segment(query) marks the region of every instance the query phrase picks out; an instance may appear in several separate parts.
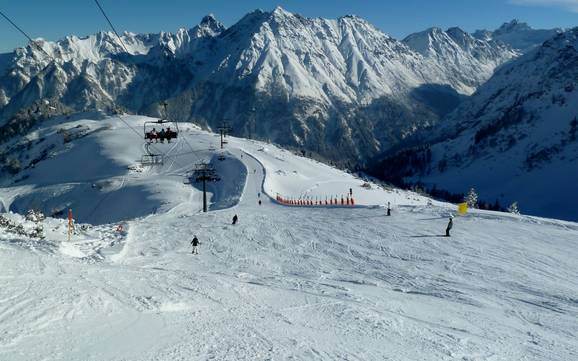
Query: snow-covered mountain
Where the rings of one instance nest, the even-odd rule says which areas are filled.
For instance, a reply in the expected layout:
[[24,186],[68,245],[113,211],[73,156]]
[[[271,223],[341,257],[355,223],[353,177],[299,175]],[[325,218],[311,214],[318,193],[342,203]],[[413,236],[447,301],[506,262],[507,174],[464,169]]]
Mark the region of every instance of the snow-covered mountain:
[[[72,36],[57,42],[38,41],[38,45],[57,60],[54,64],[38,49],[30,46],[0,56],[0,125],[12,119],[28,119],[44,105],[39,99],[50,99],[50,116],[61,110],[69,112],[99,109],[110,110],[114,103],[129,111],[157,115],[160,102],[168,100],[171,118],[192,122],[213,129],[227,119],[232,124],[235,134],[270,139],[285,145],[307,149],[338,160],[359,160],[387,149],[417,130],[435,123],[458,104],[462,94],[470,94],[491,75],[494,68],[517,54],[498,42],[474,39],[459,29],[412,36],[404,43],[389,37],[358,16],[345,16],[335,20],[311,19],[276,8],[273,12],[254,11],[226,30],[213,16],[206,16],[199,25],[189,30],[181,29],[175,33],[143,34],[124,33],[123,39],[126,49],[111,33],[103,32],[84,38]],[[427,38],[427,47],[420,47],[420,38]]]
[[439,143],[420,149],[416,169],[408,173],[412,181],[420,181],[456,192],[465,192],[473,185],[484,200],[492,202],[496,199],[506,206],[514,201],[519,201],[521,209],[530,214],[576,220],[578,216],[578,193],[574,191],[578,178],[578,27],[558,35],[531,52],[501,67],[492,78],[473,95],[445,119],[441,127],[433,131],[429,141],[437,139]]
[[457,90],[461,93],[471,94],[482,84],[491,77],[494,71],[498,66],[519,55],[507,45],[490,39],[486,40],[476,39],[470,34],[457,27],[453,27],[445,31],[439,28],[431,28],[423,32],[411,34],[403,40],[406,45],[426,58],[433,64],[443,68],[438,72],[448,72],[455,75],[459,79],[459,83],[463,88]]
[[487,41],[493,40],[502,42],[509,45],[518,51],[525,53],[540,45],[547,40],[562,32],[562,29],[558,28],[552,29],[534,29],[527,24],[516,19],[504,24],[494,31],[482,30],[478,30],[472,34],[473,36],[479,39]]

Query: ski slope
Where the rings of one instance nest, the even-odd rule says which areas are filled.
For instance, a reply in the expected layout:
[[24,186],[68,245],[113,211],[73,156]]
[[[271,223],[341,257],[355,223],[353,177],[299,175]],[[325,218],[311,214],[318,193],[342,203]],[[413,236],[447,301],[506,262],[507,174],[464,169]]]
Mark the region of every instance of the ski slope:
[[[50,142],[52,155],[2,185],[1,202],[5,209],[22,212],[33,206],[49,211],[72,207],[78,224],[70,242],[66,238],[66,220],[57,217],[44,220],[45,241],[11,233],[0,227],[0,359],[5,360],[389,360],[574,360],[578,358],[578,250],[578,223],[479,211],[455,219],[452,238],[440,237],[455,206],[436,202],[416,194],[382,187],[364,180],[265,143],[230,137],[224,151],[225,161],[217,160],[219,136],[184,124],[176,142],[156,146],[168,152],[163,166],[138,167],[143,143],[131,129],[114,117],[96,120],[80,119],[47,123],[29,134],[31,159]],[[296,198],[346,194],[352,188],[358,207],[284,207],[271,200],[277,193]],[[223,179],[210,185],[210,212],[202,213],[200,185],[190,181],[190,169],[201,160],[213,162]],[[1,216],[30,230],[35,225],[17,213],[6,213]],[[141,129],[146,117],[122,117],[135,129]],[[199,255],[191,255],[189,242],[195,234],[200,239]],[[385,217],[383,205],[392,203],[393,217]],[[63,144],[63,127],[73,140]],[[230,225],[234,213],[240,217],[237,226]]]

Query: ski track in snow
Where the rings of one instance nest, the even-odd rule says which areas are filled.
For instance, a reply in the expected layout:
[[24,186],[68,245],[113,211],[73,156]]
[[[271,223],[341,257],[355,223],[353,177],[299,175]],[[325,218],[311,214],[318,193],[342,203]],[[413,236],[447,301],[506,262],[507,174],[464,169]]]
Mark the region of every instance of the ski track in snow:
[[[66,241],[64,220],[46,219],[47,241],[31,240],[0,231],[0,360],[302,360],[578,360],[578,253],[576,246],[578,227],[574,223],[478,211],[456,219],[451,238],[442,237],[451,207],[409,193],[377,189],[364,194],[358,179],[262,143],[231,138],[226,154],[241,161],[247,169],[246,181],[234,207],[199,214],[199,191],[182,192],[183,197],[155,214],[124,221],[123,232],[115,232],[116,224],[104,224],[78,229],[71,242]],[[281,206],[270,200],[278,190],[297,196],[303,192],[337,192],[337,188],[349,189],[349,183],[365,208],[302,208]],[[167,168],[122,178],[122,189],[155,174],[183,173],[171,163]],[[200,131],[181,132],[199,148],[215,137]],[[199,255],[191,255],[189,242],[194,234],[200,239]],[[392,217],[385,217],[383,208],[370,206],[389,202],[395,203]],[[325,177],[342,177],[334,188],[324,190]],[[280,169],[300,175],[289,179],[274,172]],[[173,145],[173,152],[185,151],[181,141]],[[238,225],[231,225],[232,214],[239,214]],[[11,219],[21,220],[20,215],[8,214]]]

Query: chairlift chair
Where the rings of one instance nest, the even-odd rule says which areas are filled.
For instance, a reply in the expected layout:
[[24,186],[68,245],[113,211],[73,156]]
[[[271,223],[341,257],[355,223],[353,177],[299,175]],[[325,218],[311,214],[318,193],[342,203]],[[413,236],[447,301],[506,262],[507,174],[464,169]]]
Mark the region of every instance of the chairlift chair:
[[[166,116],[166,103],[164,103],[165,113],[163,117],[155,121],[145,121],[143,125],[143,129],[145,144],[145,148],[146,154],[142,155],[141,162],[144,165],[154,165],[163,164],[165,154],[170,150],[161,145],[166,139],[169,144],[172,139],[177,139],[179,131],[177,122],[168,120]],[[151,149],[153,141],[155,142],[155,146]],[[158,143],[159,139],[161,144]]]
[[[148,121],[144,122],[143,128],[144,138],[148,143],[152,143],[153,141],[158,142],[159,139],[162,144],[166,139],[169,144],[172,139],[177,139],[179,131],[178,128],[178,123],[164,119],[160,119],[156,121]],[[162,130],[164,130],[164,134],[160,135]],[[165,128],[164,124],[169,124]]]
[[150,148],[150,143],[147,142],[145,145],[146,154],[143,154],[141,158],[141,164],[144,165],[162,165],[164,162],[164,158],[163,154],[151,152],[153,151]]
[[161,165],[164,163],[163,156],[158,154],[143,154],[141,158],[141,164],[144,165]]

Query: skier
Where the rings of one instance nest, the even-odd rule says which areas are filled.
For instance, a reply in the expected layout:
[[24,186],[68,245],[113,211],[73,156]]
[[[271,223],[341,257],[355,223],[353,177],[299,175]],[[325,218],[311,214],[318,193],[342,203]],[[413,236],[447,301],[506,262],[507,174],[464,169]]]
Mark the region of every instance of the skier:
[[452,229],[453,225],[453,216],[450,215],[448,224],[446,230],[446,237],[450,237],[450,230]]
[[387,211],[387,216],[391,216],[391,213],[390,202],[388,202]]
[[198,246],[199,242],[197,236],[195,235],[191,242],[192,247],[192,254],[199,254],[198,251]]
[[261,205],[262,203],[262,202],[259,198],[258,204]]
[[350,188],[349,191],[350,196],[352,196],[352,188]]
[[238,216],[235,214],[232,221],[232,225],[235,225],[236,224],[238,220]]
[[164,129],[165,128],[162,128],[158,135],[160,139],[160,142],[163,143],[164,143],[165,137],[166,137],[166,133]]

